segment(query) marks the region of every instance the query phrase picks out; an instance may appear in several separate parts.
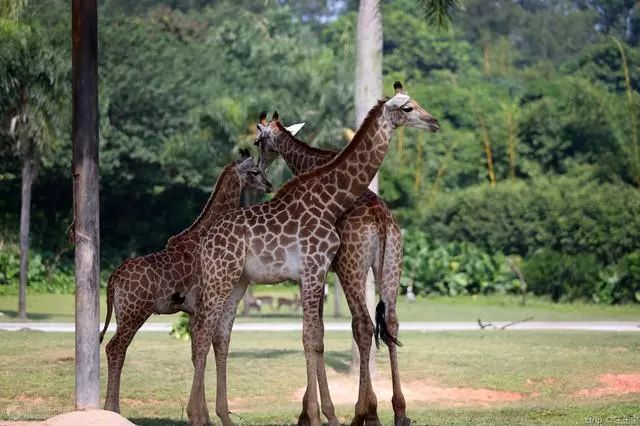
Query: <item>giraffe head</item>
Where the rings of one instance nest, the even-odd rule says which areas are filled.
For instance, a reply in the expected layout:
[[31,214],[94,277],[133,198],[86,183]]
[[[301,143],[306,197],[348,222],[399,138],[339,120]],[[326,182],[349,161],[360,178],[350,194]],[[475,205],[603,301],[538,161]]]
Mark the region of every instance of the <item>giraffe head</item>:
[[270,193],[273,189],[272,185],[268,180],[263,170],[255,164],[254,159],[249,156],[248,150],[240,150],[243,159],[236,161],[235,167],[240,179],[241,185],[243,188],[248,187],[256,189],[261,192]]
[[279,115],[276,110],[273,114],[271,121],[267,122],[267,112],[262,112],[260,116],[260,121],[257,125],[258,133],[254,144],[260,148],[259,167],[265,171],[268,166],[276,157],[281,151],[278,146],[278,137],[284,129],[289,132],[294,137],[305,123],[300,123],[285,127],[279,122]]
[[383,115],[390,123],[395,128],[401,126],[413,127],[428,130],[431,132],[436,132],[440,130],[438,120],[434,117],[422,107],[405,92],[400,82],[397,80],[394,84],[395,95],[386,101],[383,108]]

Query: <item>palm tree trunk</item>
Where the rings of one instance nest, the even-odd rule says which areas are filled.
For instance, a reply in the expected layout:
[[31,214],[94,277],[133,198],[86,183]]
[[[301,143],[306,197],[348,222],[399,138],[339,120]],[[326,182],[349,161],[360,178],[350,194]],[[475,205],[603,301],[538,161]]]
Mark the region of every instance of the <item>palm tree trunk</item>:
[[30,215],[30,211],[32,192],[32,186],[36,173],[35,160],[33,154],[30,150],[26,150],[23,160],[21,198],[20,227],[20,279],[19,292],[18,315],[18,319],[26,319],[26,289],[28,281],[28,264]]
[[[383,30],[380,4],[380,0],[361,0],[359,5],[357,31],[357,51],[355,93],[356,127],[359,127],[369,111],[383,95],[382,80],[382,62]],[[375,307],[375,286],[373,276],[370,270],[367,279],[367,305],[373,319]],[[352,343],[352,355],[351,372],[356,374],[359,370],[359,356],[356,344]],[[369,365],[371,374],[375,374],[375,347],[373,344]],[[376,174],[369,187],[373,192],[378,193],[378,175]]]

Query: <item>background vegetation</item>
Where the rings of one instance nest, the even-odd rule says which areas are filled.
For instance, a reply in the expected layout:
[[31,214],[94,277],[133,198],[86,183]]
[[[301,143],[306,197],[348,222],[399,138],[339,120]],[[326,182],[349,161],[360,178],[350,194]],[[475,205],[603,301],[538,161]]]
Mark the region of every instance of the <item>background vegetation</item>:
[[[442,121],[443,133],[435,135],[399,130],[381,171],[380,190],[406,231],[404,285],[419,294],[520,293],[524,287],[511,265],[523,273],[529,291],[560,301],[580,299],[601,303],[640,302],[640,49],[640,6],[634,0],[463,0],[448,30],[437,31],[425,19],[414,0],[384,1],[384,86],[400,78],[411,95]],[[101,215],[102,260],[105,276],[124,258],[161,249],[167,238],[189,224],[204,203],[221,168],[241,146],[250,148],[259,111],[278,109],[285,123],[308,122],[300,137],[319,147],[341,147],[343,128],[353,126],[354,35],[357,1],[137,1],[105,0],[100,3]],[[25,104],[35,118],[28,130],[29,152],[38,164],[33,191],[31,238],[33,248],[29,276],[31,289],[49,292],[72,292],[72,255],[64,232],[71,221],[70,63],[69,6],[62,0],[30,2],[19,23],[0,19],[0,293],[16,292],[21,171],[25,145],[10,131],[12,119]],[[272,171],[274,183],[285,181],[291,174],[281,165]]]

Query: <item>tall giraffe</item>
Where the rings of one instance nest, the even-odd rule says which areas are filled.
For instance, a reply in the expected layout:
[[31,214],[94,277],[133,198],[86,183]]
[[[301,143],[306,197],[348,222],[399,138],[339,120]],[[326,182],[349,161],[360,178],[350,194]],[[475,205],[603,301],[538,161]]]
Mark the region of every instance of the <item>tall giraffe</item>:
[[106,347],[108,362],[108,382],[105,409],[119,412],[119,393],[121,372],[127,349],[137,331],[141,327],[151,314],[171,314],[182,311],[192,315],[200,292],[199,282],[193,277],[196,270],[196,257],[195,252],[202,235],[217,215],[227,212],[239,206],[242,190],[246,186],[269,192],[271,187],[264,174],[251,157],[241,161],[230,163],[224,168],[217,181],[213,191],[202,212],[191,226],[169,240],[166,247],[162,251],[124,261],[110,276],[107,289],[107,316],[100,338],[102,342],[111,318],[112,306],[117,318],[117,331]]
[[[288,279],[300,282],[303,311],[303,344],[306,358],[307,386],[299,424],[320,425],[317,385],[327,387],[323,355],[324,351],[322,313],[324,280],[341,242],[335,228],[337,221],[364,192],[384,159],[393,129],[402,125],[437,131],[438,121],[404,93],[398,92],[391,99],[381,101],[373,108],[348,146],[328,164],[296,177],[283,186],[271,201],[232,211],[218,218],[201,241],[200,257],[202,292],[192,323],[192,352],[195,371],[187,412],[192,425],[206,425],[209,421],[204,389],[206,358],[212,338],[215,353],[217,377],[216,412],[224,425],[230,425],[226,388],[226,359],[233,316],[229,314],[250,281],[260,283],[278,283]],[[338,424],[328,392],[322,396],[322,409],[331,424]]]
[[[339,219],[335,226],[340,238],[340,247],[333,261],[332,268],[337,274],[352,315],[352,331],[360,353],[360,382],[358,400],[355,408],[354,425],[371,424],[377,421],[377,402],[371,383],[368,360],[374,328],[366,304],[366,280],[368,272],[372,267],[381,300],[377,308],[375,335],[377,341],[379,335],[388,346],[392,376],[393,391],[392,402],[396,426],[409,426],[410,420],[406,415],[406,404],[401,389],[397,356],[398,321],[396,311],[396,302],[402,266],[402,234],[386,203],[368,188]],[[270,123],[266,123],[266,113],[260,116],[259,133],[255,143],[260,149],[259,167],[265,169],[278,153],[295,175],[326,164],[336,156],[337,152],[315,148],[294,137],[279,121],[277,112]]]

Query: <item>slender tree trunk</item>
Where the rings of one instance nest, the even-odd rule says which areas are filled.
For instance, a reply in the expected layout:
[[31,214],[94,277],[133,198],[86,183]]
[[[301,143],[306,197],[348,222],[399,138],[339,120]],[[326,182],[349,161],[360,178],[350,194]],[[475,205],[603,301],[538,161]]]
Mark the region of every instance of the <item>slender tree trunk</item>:
[[20,229],[20,276],[18,314],[18,319],[26,319],[26,290],[28,282],[28,262],[30,226],[30,211],[32,192],[32,186],[35,178],[36,170],[34,155],[31,150],[27,150],[23,159],[21,196]]
[[[382,62],[383,30],[380,4],[379,0],[361,0],[359,6],[357,30],[357,51],[355,93],[356,127],[359,127],[369,111],[383,95],[382,81]],[[366,284],[367,304],[372,320],[375,314],[375,287],[373,275],[369,270]],[[354,341],[352,347],[352,357],[351,372],[356,374],[359,370],[359,354]],[[372,345],[372,350],[370,358],[370,374],[375,375],[375,345]],[[378,175],[376,174],[369,187],[373,191],[378,193]]]
[[334,318],[340,318],[341,316],[340,305],[341,293],[341,289],[340,282],[337,276],[333,276],[335,277],[334,284]]
[[99,330],[100,323],[99,306],[100,239],[99,230],[99,161],[98,128],[98,63],[97,0],[72,0],[72,111],[73,165],[75,269],[76,294],[75,299],[75,326],[76,332],[75,405],[77,409],[97,409],[100,401],[100,353]]

